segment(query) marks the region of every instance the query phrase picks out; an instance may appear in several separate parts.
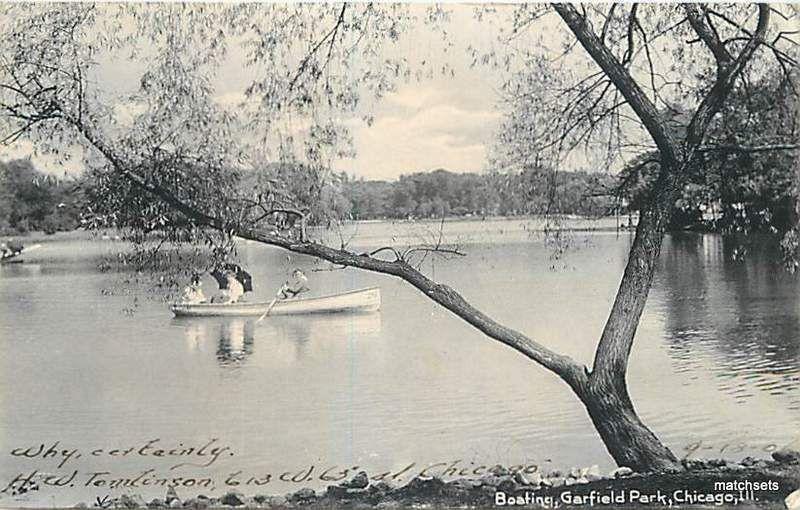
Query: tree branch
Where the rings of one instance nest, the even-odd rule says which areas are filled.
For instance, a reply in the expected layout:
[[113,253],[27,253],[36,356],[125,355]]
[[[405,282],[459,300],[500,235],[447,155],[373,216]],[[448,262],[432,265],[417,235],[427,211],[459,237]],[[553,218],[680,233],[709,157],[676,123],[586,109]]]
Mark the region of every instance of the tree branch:
[[601,42],[605,42],[605,39],[612,20],[614,12],[616,8],[619,4],[615,3],[612,3],[605,17],[605,20],[601,32],[600,38]]
[[716,81],[701,102],[691,120],[687,130],[685,149],[689,158],[701,143],[711,118],[718,112],[723,102],[728,95],[735,82],[759,45],[763,43],[769,22],[770,10],[768,4],[758,4],[759,13],[757,29],[733,62],[727,63],[718,67],[718,75]]
[[146,183],[145,179],[127,168],[124,161],[87,126],[76,123],[75,119],[69,119],[90,144],[94,146],[125,179],[147,192],[163,200],[196,224],[231,233],[242,238],[282,248],[295,253],[309,255],[338,265],[352,267],[395,276],[405,280],[436,302],[493,339],[516,350],[559,376],[579,393],[587,382],[585,370],[568,356],[556,353],[517,331],[502,325],[471,305],[457,292],[448,286],[434,282],[403,260],[387,261],[371,257],[367,254],[358,254],[342,249],[337,249],[306,240],[296,240],[254,228],[241,228],[233,232],[223,220],[208,215],[185,203],[164,188]]
[[724,145],[702,146],[697,149],[697,152],[714,152],[747,153],[752,153],[778,151],[791,151],[800,149],[800,144],[772,144],[753,146],[734,145],[728,144],[729,145],[722,144]]
[[639,4],[634,3],[631,7],[628,18],[627,39],[627,48],[621,62],[624,67],[630,65],[634,55],[634,40],[635,28],[638,23],[636,16]]
[[340,27],[344,22],[344,17],[347,6],[347,3],[343,3],[335,25],[326,35],[315,44],[303,60],[300,65],[296,74],[289,83],[288,90],[290,94],[293,91],[299,79],[304,73],[310,61],[316,53],[325,43],[329,39],[331,39],[331,45],[328,52],[329,57],[332,50],[335,37]]
[[570,358],[552,351],[513,329],[503,326],[472,306],[457,292],[448,286],[436,283],[408,264],[402,261],[385,261],[339,249],[334,249],[314,242],[296,243],[281,237],[267,234],[258,231],[236,232],[241,237],[286,249],[293,252],[313,256],[340,265],[358,268],[399,277],[414,286],[428,297],[470,324],[491,338],[516,350],[537,363],[557,374],[579,393],[587,380],[583,368]]
[[717,63],[719,73],[733,60],[730,54],[727,50],[716,32],[705,17],[703,11],[705,7],[695,3],[684,3],[682,6],[687,16],[689,23],[697,35],[702,40],[712,53]]
[[602,42],[589,25],[587,21],[575,8],[572,4],[555,3],[553,7],[575,35],[585,49],[612,81],[642,122],[644,126],[660,150],[661,157],[671,164],[678,161],[677,144],[670,133],[666,129],[659,120],[657,109],[633,79],[625,68]]

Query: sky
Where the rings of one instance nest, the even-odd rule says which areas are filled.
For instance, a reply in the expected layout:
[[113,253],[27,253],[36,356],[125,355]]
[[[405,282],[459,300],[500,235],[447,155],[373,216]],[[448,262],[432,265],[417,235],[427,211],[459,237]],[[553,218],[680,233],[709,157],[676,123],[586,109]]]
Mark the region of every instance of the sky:
[[[468,48],[472,45],[486,45],[496,39],[497,33],[475,19],[473,5],[449,5],[448,41],[452,44],[445,53],[440,34],[420,24],[401,36],[399,42],[387,51],[414,61],[426,60],[432,69],[446,63],[455,74],[414,81],[399,82],[395,91],[388,94],[377,103],[366,102],[367,107],[351,118],[343,120],[352,133],[356,151],[356,158],[333,161],[336,169],[366,179],[393,180],[406,173],[444,168],[460,172],[480,172],[486,168],[487,156],[503,115],[498,108],[498,93],[504,78],[497,72],[481,66],[472,66]],[[223,74],[226,78],[217,84],[221,94],[236,98],[242,93],[236,84],[247,81],[247,75],[233,54]],[[423,17],[427,5],[410,6],[413,13]],[[375,121],[369,126],[361,117],[365,114],[371,115]]]
[[[399,82],[396,91],[390,93],[376,104],[368,103],[367,112],[375,119],[369,127],[358,115],[346,121],[355,141],[356,158],[335,161],[334,166],[358,177],[389,180],[411,172],[434,170],[440,168],[461,172],[480,172],[486,168],[487,156],[502,118],[502,113],[498,108],[498,92],[505,78],[496,71],[484,66],[473,66],[469,50],[471,46],[487,47],[496,42],[498,31],[486,22],[477,21],[474,14],[475,6],[467,4],[446,5],[450,17],[446,26],[450,46],[445,50],[441,34],[420,23],[402,36],[396,44],[387,50],[390,56],[401,55],[411,61],[425,60],[432,69],[445,64],[453,70],[453,75],[440,75],[418,81]],[[428,6],[424,5],[411,5],[411,12],[422,18]],[[514,9],[508,6],[497,6],[501,10]],[[222,82],[219,87],[224,89],[227,84]]]
[[[352,174],[372,179],[392,179],[402,173],[443,168],[455,171],[476,172],[484,169],[488,151],[502,116],[496,107],[495,84],[476,72],[464,72],[454,79],[404,85],[389,95],[378,108],[372,126],[358,125],[353,130],[357,156],[352,162]],[[337,165],[346,166],[348,161],[339,161]]]
[[[453,70],[454,74],[402,85],[379,104],[375,112],[375,123],[370,127],[359,126],[354,134],[358,155],[353,164],[354,173],[369,178],[392,179],[403,173],[441,168],[465,172],[479,172],[486,168],[487,156],[502,118],[498,93],[504,79],[503,75],[485,66],[472,66],[468,48],[472,46],[485,47],[495,43],[498,34],[496,28],[475,19],[473,5],[447,5],[450,12],[448,40],[452,46],[446,52],[442,51],[439,36],[423,28],[414,31],[406,38],[401,40],[400,51],[439,64],[446,62]],[[498,9],[512,9],[510,5]]]
[[[370,106],[374,121],[370,126],[359,118],[345,119],[354,140],[356,154],[354,158],[334,161],[335,168],[366,179],[392,180],[406,173],[442,168],[462,172],[479,172],[485,168],[487,155],[502,117],[497,107],[497,92],[502,82],[502,77],[486,68],[470,66],[467,48],[471,43],[496,36],[485,31],[485,24],[479,24],[473,17],[473,7],[468,5],[450,5],[451,17],[449,38],[452,44],[447,53],[442,52],[441,36],[424,28],[415,28],[406,33],[394,50],[412,58],[423,58],[434,64],[445,61],[454,69],[454,76],[403,82],[379,102]],[[228,58],[220,70],[215,87],[220,102],[232,103],[242,96],[243,84],[247,84],[253,75],[243,66],[244,54],[235,45],[231,45]],[[79,149],[70,150],[74,157],[65,162],[34,154],[32,145],[23,139],[11,145],[0,147],[0,160],[31,156],[41,169],[57,175],[80,172],[82,166]],[[101,61],[99,71],[107,87],[122,93],[137,83],[142,70],[127,62]],[[426,6],[412,6],[421,13]],[[125,115],[124,108],[120,108],[121,115]]]

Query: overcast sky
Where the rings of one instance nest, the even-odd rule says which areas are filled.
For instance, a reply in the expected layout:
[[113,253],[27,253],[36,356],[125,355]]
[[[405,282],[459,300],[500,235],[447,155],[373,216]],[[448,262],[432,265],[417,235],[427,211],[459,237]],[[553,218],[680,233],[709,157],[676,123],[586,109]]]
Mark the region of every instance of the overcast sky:
[[[444,168],[461,172],[478,172],[485,169],[487,153],[502,116],[498,108],[498,91],[502,83],[502,76],[486,67],[472,67],[468,47],[473,44],[486,47],[496,39],[498,33],[474,18],[474,5],[447,5],[451,21],[446,25],[451,46],[445,53],[441,35],[421,23],[402,36],[398,44],[389,51],[415,61],[426,60],[432,69],[446,63],[456,74],[398,84],[397,90],[351,119],[345,119],[355,142],[356,157],[333,162],[337,169],[368,179],[396,179],[400,174]],[[241,84],[249,79],[234,53],[216,85],[222,95],[228,94],[232,99],[241,96]],[[423,18],[428,5],[411,5],[412,12]],[[359,117],[367,112],[375,118],[370,127]],[[498,6],[505,10],[511,6]]]
[[362,124],[353,128],[357,154],[356,160],[337,163],[355,174],[367,178],[384,179],[395,178],[401,173],[442,168],[458,171],[476,172],[484,168],[488,148],[501,117],[496,107],[495,84],[477,72],[465,70],[452,79],[404,85],[384,100],[378,107],[373,125],[369,128]]

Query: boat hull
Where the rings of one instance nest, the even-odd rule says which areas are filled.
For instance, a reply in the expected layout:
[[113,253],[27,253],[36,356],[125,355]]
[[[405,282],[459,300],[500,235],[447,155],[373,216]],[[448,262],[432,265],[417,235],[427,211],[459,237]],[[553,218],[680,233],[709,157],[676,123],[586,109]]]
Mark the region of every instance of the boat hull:
[[[366,313],[378,311],[381,303],[380,292],[379,288],[367,288],[340,294],[319,297],[290,299],[277,301],[271,310],[269,315],[329,314],[334,313]],[[225,317],[262,316],[269,306],[270,302],[257,302],[255,303],[216,304],[211,303],[189,304],[177,303],[170,305],[170,309],[176,317]]]

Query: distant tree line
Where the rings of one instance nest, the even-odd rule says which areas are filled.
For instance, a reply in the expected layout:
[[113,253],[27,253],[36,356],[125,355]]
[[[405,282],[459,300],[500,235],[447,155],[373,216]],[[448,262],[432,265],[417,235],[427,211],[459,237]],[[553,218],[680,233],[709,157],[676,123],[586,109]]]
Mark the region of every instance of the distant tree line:
[[[367,180],[341,172],[319,190],[318,170],[304,165],[270,164],[243,181],[250,184],[289,181],[291,185],[285,192],[315,204],[309,215],[311,224],[326,224],[333,218],[357,220],[384,219],[418,219],[448,217],[518,216],[556,214],[597,217],[640,210],[658,170],[653,153],[644,153],[632,161],[617,176],[602,172],[556,171],[541,166],[512,172],[458,173],[442,169],[401,175],[397,181]],[[792,210],[791,180],[794,160],[787,152],[744,153],[717,151],[706,155],[703,161],[706,167],[697,180],[687,185],[672,221],[673,230],[695,227],[721,231],[766,230],[775,223],[788,223]],[[24,233],[30,231],[55,232],[78,228],[88,198],[80,183],[88,176],[56,178],[35,168],[28,158],[0,163],[0,234]]]
[[349,216],[354,219],[409,218],[429,218],[447,216],[512,216],[550,213],[589,216],[606,215],[614,211],[615,201],[611,196],[598,196],[597,190],[611,187],[617,179],[607,174],[583,172],[557,172],[543,168],[530,168],[518,172],[456,173],[442,169],[403,175],[395,182],[354,179],[344,174],[340,175],[340,187],[345,202],[349,204]]
[[[333,184],[321,190],[312,189],[320,181],[311,177],[314,170],[308,167],[274,164],[252,175],[257,180],[273,180],[291,172],[292,194],[315,196],[320,201],[311,213],[312,223],[323,224],[335,217],[355,220],[378,219],[414,219],[467,216],[512,216],[550,213],[601,216],[613,212],[615,200],[608,196],[598,196],[597,190],[610,188],[617,181],[612,175],[583,172],[555,172],[541,168],[508,173],[456,173],[441,169],[403,175],[396,181],[386,181],[357,179],[343,172],[334,177]],[[54,232],[72,230],[80,226],[87,198],[81,185],[86,176],[57,178],[36,168],[28,158],[0,163],[0,233],[5,235],[33,231]]]

